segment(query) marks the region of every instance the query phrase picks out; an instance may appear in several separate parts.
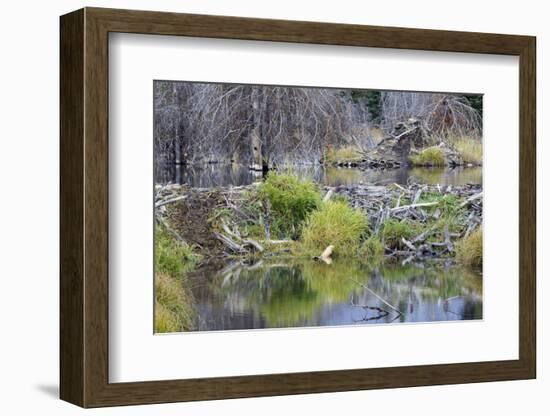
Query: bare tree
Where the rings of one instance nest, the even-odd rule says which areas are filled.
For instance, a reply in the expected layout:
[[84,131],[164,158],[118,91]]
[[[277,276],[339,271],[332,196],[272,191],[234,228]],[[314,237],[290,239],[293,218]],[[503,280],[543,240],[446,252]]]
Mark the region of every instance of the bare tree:
[[[281,164],[321,161],[330,147],[354,145],[364,150],[375,145],[369,134],[370,119],[366,102],[353,99],[353,90],[275,86],[261,86],[209,83],[156,81],[154,85],[154,135],[156,156],[158,162],[183,163],[233,161],[258,170]],[[481,116],[463,96],[447,94],[396,92],[382,92],[381,97],[380,119],[382,128],[388,132],[398,123],[412,117],[422,121],[433,135],[444,138],[453,135],[467,135],[481,137]],[[355,91],[360,96],[365,94]]]
[[229,159],[250,165],[257,169],[274,164],[301,161],[313,162],[321,159],[327,146],[351,143],[357,125],[366,126],[366,108],[358,108],[348,98],[345,91],[331,89],[191,83],[158,81],[155,85],[155,149],[161,160],[192,163],[199,161],[216,161]]
[[404,92],[382,92],[382,126],[385,131],[389,131],[399,122],[412,118],[422,121],[432,134],[444,138],[451,136],[470,136],[474,138],[481,138],[482,121],[481,114],[471,106],[467,99],[462,95]]

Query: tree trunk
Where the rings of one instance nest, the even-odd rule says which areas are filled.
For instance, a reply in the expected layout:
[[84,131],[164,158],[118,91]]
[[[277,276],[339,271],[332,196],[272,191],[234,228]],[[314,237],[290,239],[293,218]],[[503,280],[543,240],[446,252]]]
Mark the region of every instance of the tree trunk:
[[260,134],[261,113],[259,100],[260,98],[260,87],[253,87],[252,94],[253,127],[251,134],[251,153],[252,159],[250,165],[250,169],[257,171],[262,171],[263,160],[262,155],[262,144]]

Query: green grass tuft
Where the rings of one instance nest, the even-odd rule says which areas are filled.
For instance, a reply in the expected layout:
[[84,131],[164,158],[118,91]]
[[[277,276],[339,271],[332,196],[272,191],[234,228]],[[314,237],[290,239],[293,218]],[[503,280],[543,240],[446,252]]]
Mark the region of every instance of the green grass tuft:
[[354,256],[360,246],[361,238],[368,229],[368,221],[365,215],[361,211],[353,209],[343,202],[337,201],[330,201],[323,204],[320,209],[312,213],[302,231],[302,239],[303,245],[308,249],[320,253],[329,245],[334,245],[334,256]]
[[425,149],[421,152],[419,154],[410,156],[410,160],[414,166],[432,166],[436,167],[445,166],[445,158],[442,150],[438,146],[434,146]]
[[199,260],[201,256],[194,254],[191,248],[186,244],[181,243],[175,240],[162,225],[155,228],[155,260],[156,272],[165,273],[173,277],[177,278],[185,272],[193,268]]
[[366,263],[379,263],[383,261],[384,255],[384,247],[378,236],[372,235],[363,242],[358,252],[358,256],[360,261]]
[[194,313],[194,301],[186,279],[186,273],[194,268],[200,259],[198,255],[193,253],[191,247],[178,241],[162,226],[158,225],[155,230],[155,333],[182,331],[192,329],[192,325]]
[[307,216],[321,204],[321,198],[316,186],[311,180],[305,179],[301,179],[293,175],[287,174],[279,174],[271,172],[264,183],[260,184],[259,193],[262,199],[269,202],[270,210],[273,216],[271,226],[272,233],[277,237],[286,237],[297,238],[301,228]]
[[402,240],[403,237],[408,240],[415,236],[419,233],[416,225],[409,221],[404,220],[400,221],[394,219],[385,220],[381,230],[381,237],[387,247],[394,249],[400,249],[404,247]]

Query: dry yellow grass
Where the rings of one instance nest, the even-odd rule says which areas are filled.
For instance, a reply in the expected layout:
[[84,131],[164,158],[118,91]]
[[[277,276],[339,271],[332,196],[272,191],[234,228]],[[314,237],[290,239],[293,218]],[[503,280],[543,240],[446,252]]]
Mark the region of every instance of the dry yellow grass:
[[356,162],[361,160],[363,156],[360,151],[357,147],[352,145],[348,145],[337,149],[330,149],[327,153],[326,157],[326,161],[330,164],[341,162]]
[[481,141],[475,139],[469,138],[460,138],[453,141],[453,145],[455,148],[461,155],[465,163],[468,164],[481,165],[483,158],[483,152],[482,145]]
[[459,242],[456,246],[457,259],[464,264],[470,266],[481,267],[483,260],[483,233],[481,227],[478,227],[477,229]]
[[165,273],[157,272],[155,278],[155,332],[159,333],[166,332],[176,332],[192,329],[193,317],[192,297],[188,289],[186,289],[181,279],[177,279]]

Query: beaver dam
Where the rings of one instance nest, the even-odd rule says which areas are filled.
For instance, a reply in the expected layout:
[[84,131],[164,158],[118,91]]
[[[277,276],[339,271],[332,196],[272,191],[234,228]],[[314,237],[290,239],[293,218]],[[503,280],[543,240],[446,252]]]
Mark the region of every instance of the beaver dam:
[[[324,185],[296,174],[271,172],[266,178],[247,185],[229,185],[206,188],[177,184],[157,185],[155,189],[155,209],[157,221],[157,235],[183,248],[187,265],[177,289],[186,294],[179,300],[187,302],[186,321],[179,324],[186,330],[221,330],[304,326],[481,319],[482,315],[481,242],[483,195],[481,183],[437,185],[413,183],[402,184],[381,179],[379,184]],[[163,255],[156,253],[161,265]]]

